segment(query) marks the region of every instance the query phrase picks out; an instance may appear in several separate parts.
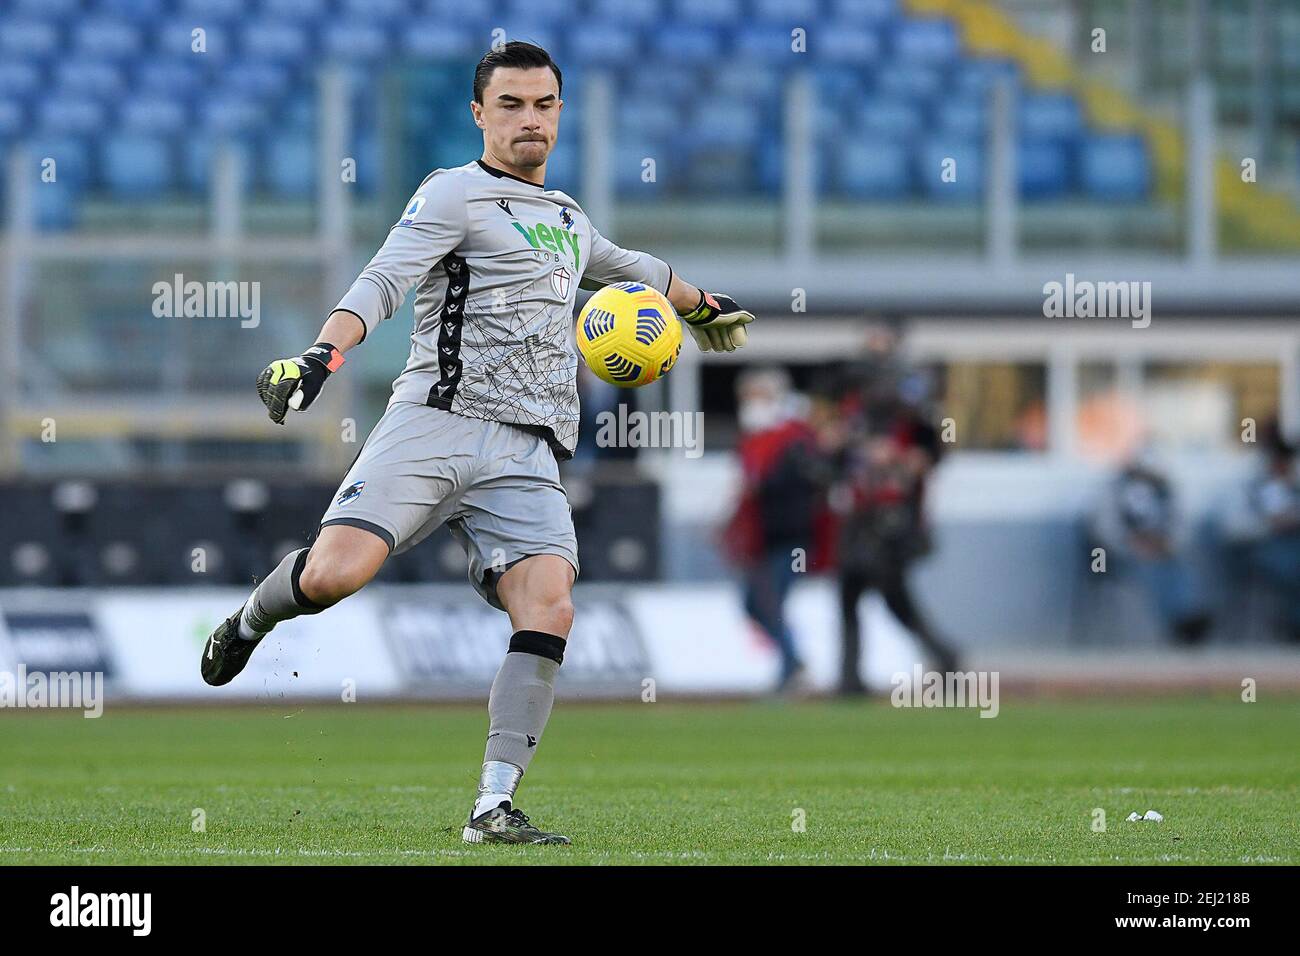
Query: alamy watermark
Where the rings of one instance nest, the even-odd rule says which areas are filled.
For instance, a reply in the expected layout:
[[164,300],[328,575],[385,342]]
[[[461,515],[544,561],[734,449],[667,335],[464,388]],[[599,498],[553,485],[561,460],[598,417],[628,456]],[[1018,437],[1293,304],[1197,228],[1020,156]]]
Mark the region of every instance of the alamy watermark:
[[685,448],[685,457],[695,459],[703,455],[703,412],[658,411],[652,412],[629,410],[626,404],[620,403],[616,410],[606,410],[597,414],[595,442],[599,447],[648,448]]
[[1152,283],[1148,281],[1106,281],[1076,280],[1074,273],[1067,273],[1064,283],[1055,281],[1045,283],[1042,290],[1044,296],[1043,315],[1047,318],[1128,318],[1134,328],[1145,328],[1150,325],[1152,313]]
[[897,708],[912,707],[936,708],[943,707],[964,708],[979,708],[981,718],[995,718],[999,712],[999,671],[944,672],[924,671],[918,662],[911,672],[895,672],[891,678],[891,705]]
[[260,323],[260,283],[256,281],[208,281],[186,280],[183,274],[177,272],[172,279],[157,282],[151,287],[154,298],[152,309],[154,316],[160,318],[239,318],[242,328],[256,328]]
[[28,672],[25,665],[20,665],[17,672],[0,671],[0,708],[30,709],[56,708],[81,709],[85,718],[98,718],[103,714],[104,697],[103,692],[104,672]]

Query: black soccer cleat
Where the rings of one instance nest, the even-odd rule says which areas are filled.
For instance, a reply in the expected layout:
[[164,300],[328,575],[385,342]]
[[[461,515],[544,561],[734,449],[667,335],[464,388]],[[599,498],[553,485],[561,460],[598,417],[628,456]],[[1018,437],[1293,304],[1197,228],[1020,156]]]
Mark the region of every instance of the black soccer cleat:
[[216,628],[208,640],[201,659],[201,674],[206,683],[213,686],[226,685],[243,670],[253,651],[262,639],[246,640],[238,635],[239,620],[243,612],[242,608]]
[[520,810],[510,808],[508,802],[471,819],[463,829],[462,838],[465,843],[496,843],[570,845],[571,841],[567,836],[543,831],[530,823],[528,817]]

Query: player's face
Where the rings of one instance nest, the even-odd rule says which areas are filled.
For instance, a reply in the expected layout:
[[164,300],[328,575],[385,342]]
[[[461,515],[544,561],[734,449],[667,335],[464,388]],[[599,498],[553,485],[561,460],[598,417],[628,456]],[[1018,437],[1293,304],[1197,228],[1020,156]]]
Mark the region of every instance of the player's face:
[[525,69],[500,67],[493,71],[483,95],[483,104],[471,103],[476,124],[484,131],[487,151],[501,161],[515,168],[532,169],[543,166],[557,138],[559,117],[562,108],[557,81],[552,70],[546,67]]

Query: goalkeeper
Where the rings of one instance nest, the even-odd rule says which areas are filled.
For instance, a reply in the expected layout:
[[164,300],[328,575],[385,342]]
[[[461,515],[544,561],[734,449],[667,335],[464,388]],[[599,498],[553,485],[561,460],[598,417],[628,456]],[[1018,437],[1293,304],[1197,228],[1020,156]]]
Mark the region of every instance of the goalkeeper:
[[461,834],[466,842],[569,843],[568,837],[538,829],[514,804],[516,790],[543,736],[573,616],[570,592],[579,570],[575,532],[556,460],[572,456],[578,429],[577,362],[570,331],[577,290],[623,281],[642,282],[666,294],[703,351],[730,351],[743,345],[752,315],[727,296],[703,292],[649,254],[620,248],[600,235],[571,196],[544,187],[546,160],[556,140],[561,109],[562,73],[542,48],[513,41],[483,57],[475,70],[471,114],[483,134],[483,157],[458,168],[436,170],[422,182],[383,245],[328,317],[315,343],[299,356],[270,363],[256,385],[273,421],[283,423],[289,410],[306,411],[349,351],[397,309],[414,286],[415,322],[410,355],[383,416],[372,431],[324,514],[313,545],[288,554],[205,644],[200,672],[207,683],[222,686],[239,674],[262,638],[280,621],[323,611],[370,582],[389,555],[416,545],[444,522],[468,552],[470,582],[489,604],[508,613],[514,634],[490,692],[487,742],[477,795]]

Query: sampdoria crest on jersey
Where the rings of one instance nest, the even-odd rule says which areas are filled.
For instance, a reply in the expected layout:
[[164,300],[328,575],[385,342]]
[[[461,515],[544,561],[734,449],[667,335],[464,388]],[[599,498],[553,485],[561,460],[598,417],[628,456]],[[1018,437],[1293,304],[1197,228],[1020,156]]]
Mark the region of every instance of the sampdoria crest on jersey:
[[340,493],[336,501],[336,505],[341,506],[345,505],[356,499],[361,494],[366,482],[363,479],[354,483]]
[[561,299],[567,299],[572,277],[570,272],[562,266],[555,269],[551,275],[551,282],[554,290]]
[[560,213],[561,222],[566,230],[572,230],[575,226],[575,222],[572,215],[569,211],[568,207],[562,207]]
[[403,213],[402,219],[399,221],[399,225],[404,226],[412,225],[426,201],[426,197],[414,197]]

